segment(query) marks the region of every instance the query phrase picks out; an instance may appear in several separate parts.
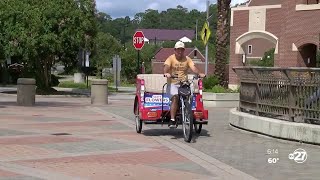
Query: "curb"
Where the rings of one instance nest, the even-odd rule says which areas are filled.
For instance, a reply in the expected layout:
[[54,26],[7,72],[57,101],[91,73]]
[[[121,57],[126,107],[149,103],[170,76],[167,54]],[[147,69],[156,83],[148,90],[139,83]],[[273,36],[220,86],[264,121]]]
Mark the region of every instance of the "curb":
[[237,111],[234,107],[230,112],[229,120],[230,126],[251,132],[260,134],[275,138],[280,139],[299,142],[303,143],[316,145],[320,145],[320,126],[316,125],[300,123],[286,121],[280,120],[264,117],[257,116]]
[[[77,94],[73,95],[35,95],[35,97],[39,97],[54,98],[65,97],[80,98],[84,97],[86,98],[90,97],[90,95],[82,94]],[[11,94],[0,92],[0,96],[9,97],[17,97],[17,94]]]

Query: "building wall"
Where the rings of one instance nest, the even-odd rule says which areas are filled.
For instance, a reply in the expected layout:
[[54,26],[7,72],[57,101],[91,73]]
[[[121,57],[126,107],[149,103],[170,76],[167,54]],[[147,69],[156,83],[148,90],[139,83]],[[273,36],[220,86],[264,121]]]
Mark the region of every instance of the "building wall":
[[162,45],[165,41],[160,40],[156,40],[156,41],[153,39],[149,39],[148,45],[149,44],[158,45]]
[[251,6],[257,6],[268,5],[272,5],[281,4],[281,0],[251,0],[250,4],[248,5]]
[[[301,63],[299,60],[300,53],[299,48],[308,43],[311,43],[317,45],[319,44],[320,22],[318,17],[320,17],[320,5],[318,10],[296,10],[295,0],[291,0],[285,1],[283,0],[283,5],[285,16],[285,21],[284,25],[281,30],[282,30],[280,49],[280,59],[278,64],[283,67],[294,66],[305,66],[305,63]],[[315,5],[308,5],[305,7],[311,7]]]
[[[251,30],[256,30],[254,29],[265,31],[271,33],[279,39],[279,45],[281,42],[281,27],[283,23],[283,19],[282,17],[283,13],[281,8],[274,8],[267,5],[278,5],[282,3],[278,0],[264,1],[256,0],[252,0],[249,6],[253,6],[264,5],[260,8],[265,10],[265,24],[261,27],[257,26],[253,26],[249,27],[250,11],[250,7],[243,10],[237,9],[233,11],[233,22],[231,27],[230,42],[231,47],[230,48],[230,56],[229,79],[229,84],[238,84],[239,80],[237,76],[232,69],[232,67],[237,66],[243,66],[242,59],[242,54],[235,54],[236,39],[243,34]],[[260,39],[253,39],[248,41],[242,45],[244,51],[249,43],[257,44],[253,48],[256,54],[250,56],[260,56],[266,51],[275,46],[276,45],[268,40],[263,39],[259,38]],[[264,10],[254,9],[251,14],[258,13],[264,13]],[[275,61],[280,57],[275,54]],[[259,49],[258,52],[255,50]],[[250,17],[254,20],[256,19]]]
[[276,9],[267,9],[266,14],[266,31],[271,33],[273,34],[280,39],[281,33],[281,27],[283,23],[283,17],[282,19],[283,13],[282,8]]
[[318,0],[301,0],[297,2],[301,3],[299,4],[318,4]]
[[[231,28],[230,43],[230,55],[231,53],[229,72],[229,80],[230,84],[238,84],[238,79],[232,69],[232,67],[242,65],[242,59],[240,54],[235,54],[235,42],[238,37],[245,32],[249,32],[249,28],[245,27],[249,24],[249,12],[250,6],[255,6],[255,11],[259,11],[256,6],[264,5],[262,8],[268,7],[271,9],[266,9],[265,22],[265,31],[274,34],[278,39],[278,54],[275,54],[275,66],[285,67],[306,66],[305,62],[301,57],[299,50],[302,46],[309,43],[317,45],[319,50],[320,32],[320,23],[319,19],[320,15],[320,4],[306,5],[301,4],[306,4],[306,0],[252,0],[249,6],[244,8],[246,10],[240,10],[236,8],[232,13],[233,15],[233,19]],[[275,5],[277,4],[281,4],[281,8],[273,8],[276,6],[265,6],[268,5]]]

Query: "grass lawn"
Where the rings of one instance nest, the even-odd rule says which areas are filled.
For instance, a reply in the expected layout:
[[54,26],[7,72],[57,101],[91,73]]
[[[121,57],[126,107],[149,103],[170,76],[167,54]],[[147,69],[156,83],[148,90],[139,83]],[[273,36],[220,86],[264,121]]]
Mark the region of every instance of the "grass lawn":
[[[83,89],[87,89],[87,84],[85,83],[75,83],[72,81],[62,81],[64,82],[60,82],[58,86],[58,87],[65,88],[72,88]],[[91,86],[90,81],[89,80],[88,87],[89,89]]]
[[[121,82],[120,85],[122,87],[135,87],[136,85],[135,84],[131,84],[126,82]],[[115,86],[114,82],[112,81],[113,82],[110,81],[108,82],[109,86]]]
[[[81,89],[90,89],[91,87],[91,81],[89,80],[88,84],[88,88],[87,88],[87,84],[86,82],[84,83],[75,83],[72,81],[64,81],[59,83],[58,87],[64,88],[68,88]],[[108,89],[109,91],[114,92],[116,91],[116,89],[112,87],[111,88],[109,84]]]

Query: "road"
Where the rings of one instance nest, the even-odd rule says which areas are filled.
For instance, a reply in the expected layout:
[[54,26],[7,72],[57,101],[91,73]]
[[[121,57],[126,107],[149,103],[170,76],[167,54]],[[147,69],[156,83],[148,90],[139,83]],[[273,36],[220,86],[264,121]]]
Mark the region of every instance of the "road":
[[[204,126],[201,134],[193,139],[188,145],[222,162],[248,174],[256,178],[266,180],[273,179],[318,179],[320,172],[317,167],[320,163],[320,147],[314,145],[304,144],[276,139],[243,131],[230,127],[228,123],[229,112],[230,108],[209,108],[209,124]],[[104,108],[104,110],[134,121],[133,111],[132,107],[133,103],[133,95],[119,95],[110,97],[111,99],[116,100],[111,106]],[[183,139],[181,127],[174,130],[168,129],[167,126],[155,125],[147,125],[152,129],[143,129],[141,136],[166,136],[171,138],[173,142],[177,141],[185,143]],[[307,153],[307,160],[303,163],[298,163],[288,158],[289,154],[294,152],[297,148],[303,148]],[[268,163],[268,158],[275,158],[276,163]],[[274,153],[268,155],[268,150]]]

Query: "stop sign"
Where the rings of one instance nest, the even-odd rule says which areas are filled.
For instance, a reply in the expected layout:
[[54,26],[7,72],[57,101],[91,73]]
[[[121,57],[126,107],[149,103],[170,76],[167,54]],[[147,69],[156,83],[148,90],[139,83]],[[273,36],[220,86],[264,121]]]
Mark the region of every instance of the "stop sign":
[[134,35],[133,36],[133,46],[134,46],[136,50],[141,50],[143,48],[144,44],[144,35],[142,31],[136,31]]

